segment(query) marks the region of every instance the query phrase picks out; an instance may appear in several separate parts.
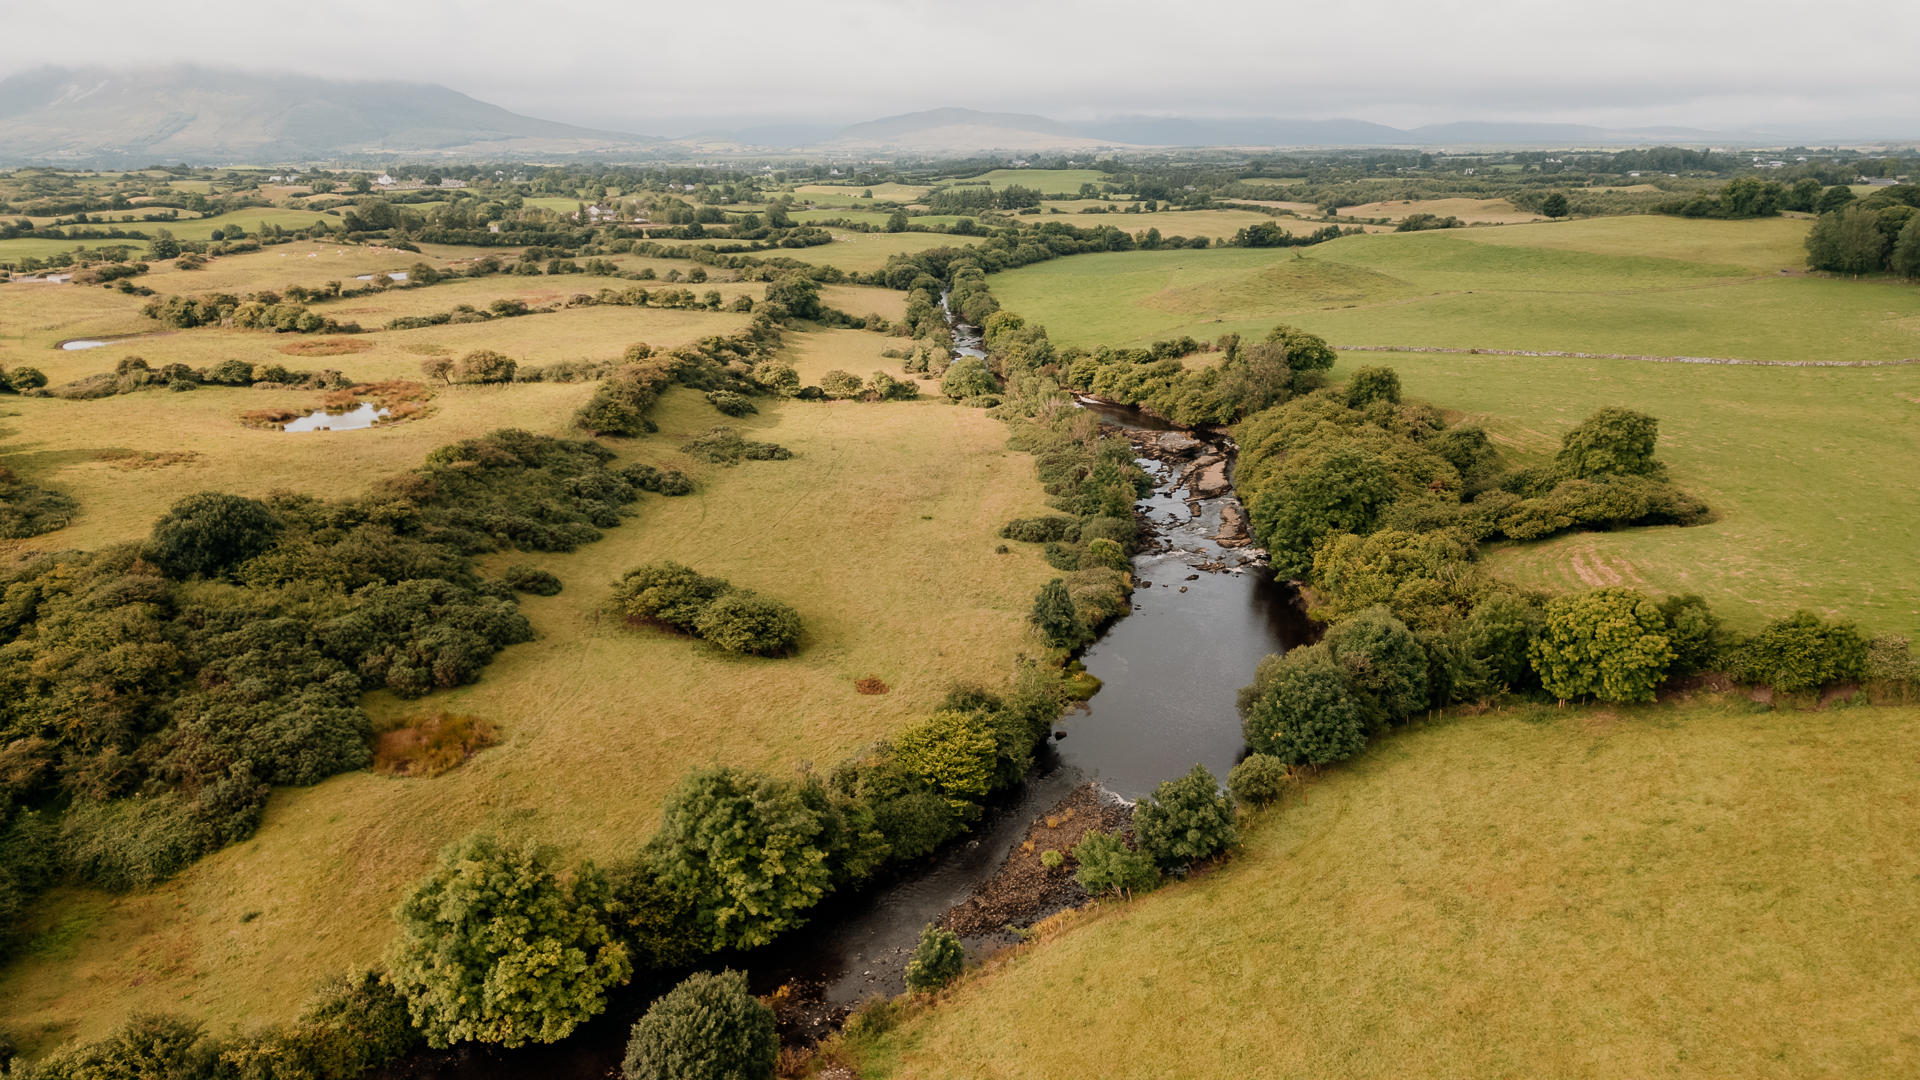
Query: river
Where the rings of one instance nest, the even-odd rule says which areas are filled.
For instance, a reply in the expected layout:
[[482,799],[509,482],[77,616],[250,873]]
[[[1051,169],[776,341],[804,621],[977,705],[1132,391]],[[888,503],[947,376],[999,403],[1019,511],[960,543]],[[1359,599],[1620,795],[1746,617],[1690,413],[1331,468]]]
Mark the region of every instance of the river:
[[[1024,784],[1001,797],[972,832],[938,853],[857,894],[833,897],[816,908],[810,924],[757,951],[715,957],[709,966],[744,969],[760,995],[790,984],[810,1003],[783,1024],[785,1037],[824,1035],[849,1008],[870,995],[903,993],[905,964],[924,926],[970,897],[974,887],[993,875],[1036,817],[1090,779],[1113,798],[1132,801],[1203,763],[1223,784],[1229,769],[1246,753],[1234,700],[1261,658],[1311,639],[1313,631],[1291,587],[1274,580],[1255,548],[1224,545],[1215,539],[1234,498],[1191,499],[1175,463],[1144,455],[1137,461],[1155,477],[1156,491],[1138,505],[1154,532],[1134,560],[1134,611],[1112,624],[1081,654],[1088,671],[1104,683],[1100,693],[1060,720]],[[469,1045],[456,1051],[416,1054],[383,1076],[503,1079],[530,1075],[598,1080],[618,1073],[628,1031],[654,997],[672,985],[669,977],[632,984],[611,995],[607,1012],[560,1043],[510,1051]],[[1082,398],[1080,404],[1137,441],[1175,428],[1136,409]],[[981,356],[977,331],[955,323],[955,353]],[[1016,940],[1011,934],[965,939],[975,957]],[[1212,451],[1231,455],[1231,440],[1216,432],[1190,432]]]

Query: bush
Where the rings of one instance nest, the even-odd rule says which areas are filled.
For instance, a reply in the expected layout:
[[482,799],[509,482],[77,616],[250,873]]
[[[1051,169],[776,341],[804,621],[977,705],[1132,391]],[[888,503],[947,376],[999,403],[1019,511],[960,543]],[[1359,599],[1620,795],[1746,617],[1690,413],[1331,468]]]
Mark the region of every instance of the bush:
[[781,1050],[774,1012],[751,995],[744,972],[724,970],[720,974],[696,973],[654,1002],[632,1029],[621,1073],[626,1080],[772,1080]]
[[950,399],[958,401],[994,394],[1000,389],[991,372],[980,358],[969,356],[962,356],[952,363],[943,377],[940,386],[941,393]]
[[1277,758],[1263,753],[1253,753],[1235,765],[1229,774],[1228,788],[1236,801],[1265,807],[1280,797],[1290,776],[1287,766]]
[[994,732],[982,713],[947,709],[908,729],[894,740],[895,757],[900,766],[944,797],[950,809],[958,816],[970,815],[992,788],[999,748]]
[[1000,538],[1033,543],[1044,543],[1077,538],[1079,522],[1076,518],[1060,515],[1050,515],[1036,518],[1014,519],[1002,526],[998,532]]
[[453,364],[450,374],[455,382],[466,384],[512,383],[517,362],[511,358],[491,350],[482,349],[471,352]]
[[1344,674],[1324,644],[1289,651],[1271,671],[1265,691],[1252,702],[1243,726],[1247,742],[1256,752],[1274,757],[1284,764],[1322,765],[1346,759],[1363,750],[1366,739],[1360,711],[1348,689]]
[[1532,644],[1529,655],[1546,691],[1563,700],[1591,696],[1609,702],[1650,702],[1674,657],[1660,609],[1637,591],[1623,588],[1608,588],[1577,595],[1557,597],[1548,604],[1544,629]]
[[16,392],[21,392],[46,386],[48,382],[48,377],[38,369],[26,366],[18,366],[6,371],[3,376],[6,386]]
[[965,954],[959,939],[953,932],[929,925],[924,930],[906,968],[905,982],[910,990],[918,992],[937,990],[959,976],[964,968]]
[[731,467],[743,460],[786,460],[793,456],[791,451],[776,444],[746,441],[733,427],[717,426],[679,448],[684,452],[710,463]]
[[864,383],[860,378],[844,371],[834,370],[826,373],[822,376],[819,385],[828,397],[833,399],[848,400],[858,398],[864,390]]
[[215,492],[204,492],[180,498],[155,524],[146,548],[149,556],[174,576],[182,578],[199,575],[211,577],[265,551],[273,542],[279,526],[268,506],[258,500]]
[[562,589],[562,584],[558,578],[550,572],[522,564],[517,564],[507,568],[502,579],[516,591],[543,596],[557,595]]
[[670,497],[688,494],[694,489],[692,480],[676,470],[661,470],[653,466],[635,463],[620,469],[620,475],[630,484],[639,489],[659,493]]
[[648,431],[648,423],[641,410],[603,387],[575,412],[573,419],[575,427],[596,435],[608,435],[637,436]]
[[22,481],[8,467],[0,466],[0,539],[24,539],[66,527],[80,504],[72,497]]
[[1196,764],[1186,777],[1160,783],[1152,796],[1138,800],[1132,821],[1138,847],[1164,869],[1168,869],[1209,858],[1234,846],[1238,841],[1232,796],[1220,794],[1216,779],[1202,764]]
[[1862,681],[1868,674],[1868,644],[1851,623],[1826,621],[1804,610],[1771,623],[1732,652],[1729,665],[1734,676],[1744,682],[1770,685],[1778,692],[1793,693],[1812,691],[1827,685]]
[[1355,371],[1347,383],[1347,403],[1350,408],[1362,409],[1378,400],[1398,404],[1401,399],[1401,385],[1396,369],[1384,366],[1362,366]]
[[1152,888],[1160,876],[1152,858],[1144,853],[1131,850],[1119,835],[1090,830],[1073,849],[1073,856],[1078,864],[1075,879],[1089,893],[1097,896],[1104,894],[1127,895]]
[[615,942],[605,922],[606,883],[589,862],[577,867],[570,886],[562,886],[551,865],[551,856],[532,845],[504,846],[490,836],[476,834],[443,849],[436,871],[413,889],[396,914],[402,934],[392,953],[392,981],[407,997],[412,1020],[436,1049],[469,1040],[519,1046],[528,1041],[554,1042],[604,1009],[606,988],[626,982],[632,971],[625,947]]
[[203,1036],[203,1025],[177,1015],[135,1012],[126,1022],[100,1042],[58,1050],[38,1063],[26,1074],[38,1080],[144,1080],[148,1077],[190,1080],[217,1077],[218,1042]]
[[732,588],[724,579],[706,577],[687,567],[669,560],[659,560],[628,570],[615,590],[614,601],[629,616],[658,621],[685,631],[693,631],[708,606]]
[[800,616],[790,605],[746,590],[735,590],[722,595],[706,606],[696,621],[694,630],[701,637],[731,652],[763,656],[785,655],[796,649],[802,630]]
[[738,393],[724,390],[708,391],[706,398],[713,407],[723,414],[732,417],[739,417],[758,412],[757,408],[750,399]]
[[1029,618],[1044,642],[1051,648],[1071,648],[1093,636],[1076,608],[1063,578],[1054,578],[1045,585],[1036,597]]
[[644,853],[668,888],[692,899],[694,921],[709,948],[753,948],[806,921],[802,913],[816,904],[832,886],[833,870],[822,836],[833,817],[822,789],[718,766],[690,773],[667,798],[661,826]]
[[1607,407],[1598,411],[1565,436],[1554,463],[1555,476],[1562,479],[1583,479],[1595,476],[1664,476],[1664,466],[1653,458],[1658,432],[1658,421],[1653,417],[1618,407]]

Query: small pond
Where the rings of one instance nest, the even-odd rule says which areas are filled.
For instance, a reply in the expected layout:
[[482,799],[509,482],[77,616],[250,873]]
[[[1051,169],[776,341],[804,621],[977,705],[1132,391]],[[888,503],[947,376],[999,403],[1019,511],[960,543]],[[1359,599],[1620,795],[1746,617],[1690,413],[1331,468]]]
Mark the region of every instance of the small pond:
[[63,342],[59,347],[64,351],[76,351],[101,347],[111,344],[111,341],[92,339],[81,339]]
[[285,424],[282,429],[289,432],[334,431],[370,428],[389,415],[388,410],[378,407],[371,403],[365,403],[355,408],[339,412],[321,410]]

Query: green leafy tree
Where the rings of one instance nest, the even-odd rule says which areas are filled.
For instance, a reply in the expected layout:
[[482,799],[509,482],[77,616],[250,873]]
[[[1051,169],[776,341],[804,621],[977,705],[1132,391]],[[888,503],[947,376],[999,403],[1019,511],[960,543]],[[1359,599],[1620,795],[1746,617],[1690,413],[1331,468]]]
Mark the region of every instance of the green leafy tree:
[[1427,707],[1429,699],[1428,658],[1415,635],[1383,605],[1362,610],[1327,633],[1323,643],[1346,677],[1346,688],[1360,712],[1362,722],[1372,731],[1381,729]]
[[4,375],[6,386],[16,392],[44,387],[48,382],[47,376],[38,369],[27,366],[18,366],[7,370]]
[[618,395],[597,390],[595,394],[574,413],[573,421],[575,426],[594,435],[611,435],[636,436],[646,432],[647,422],[641,411]]
[[1078,867],[1074,878],[1087,892],[1095,896],[1109,894],[1125,896],[1152,888],[1159,878],[1159,872],[1152,857],[1143,852],[1132,850],[1120,835],[1090,830],[1072,850]]
[[604,1010],[606,988],[626,982],[632,971],[625,948],[615,941],[605,922],[606,883],[589,862],[577,867],[570,885],[562,885],[551,866],[551,856],[530,843],[508,846],[483,833],[449,845],[441,854],[436,870],[403,901],[396,915],[402,934],[391,955],[391,979],[407,997],[413,1021],[435,1048],[469,1040],[519,1046],[529,1041],[552,1042],[569,1035],[577,1025]]
[[703,609],[694,624],[694,631],[708,641],[731,652],[763,656],[787,655],[796,648],[802,631],[802,622],[796,610],[783,602],[738,588],[717,597]]
[[820,387],[830,399],[851,400],[859,397],[866,387],[860,378],[845,371],[833,370],[821,376]]
[[965,954],[959,938],[950,931],[929,925],[924,930],[906,968],[905,982],[909,989],[915,991],[929,991],[938,989],[959,976],[964,968]]
[[1777,691],[1792,693],[1811,691],[1832,684],[1861,681],[1868,676],[1868,643],[1850,622],[1829,622],[1805,610],[1770,623],[1730,655],[1732,673],[1745,682],[1769,684]]
[[720,974],[696,973],[654,1002],[631,1032],[623,1065],[624,1080],[773,1080],[780,1050],[776,1019],[771,1009],[751,995],[745,973],[725,969]]
[[832,886],[833,872],[824,843],[827,826],[821,806],[795,783],[724,767],[697,770],[683,779],[667,799],[662,825],[650,843],[648,853],[664,885],[692,899],[694,918],[713,948],[748,948],[769,942],[780,933],[805,922],[804,912],[816,904]]
[[1152,796],[1142,798],[1136,805],[1132,824],[1139,847],[1163,868],[1171,868],[1209,858],[1234,846],[1239,841],[1234,822],[1234,803],[1231,795],[1223,795],[1213,774],[1198,762],[1184,778],[1160,783]]
[[1822,214],[1806,237],[1804,243],[1809,253],[1809,264],[1813,269],[1852,275],[1875,272],[1881,269],[1890,245],[1879,225],[1879,212],[1867,206],[1849,205]]
[[178,241],[173,238],[167,230],[161,229],[156,237],[149,242],[148,254],[151,259],[158,260],[165,260],[177,258],[182,250]]
[[1255,498],[1250,513],[1257,533],[1267,544],[1276,574],[1288,578],[1305,576],[1311,569],[1314,550],[1329,533],[1348,532],[1363,536],[1376,530],[1381,513],[1395,497],[1397,489],[1391,467],[1384,458],[1360,447],[1341,446],[1322,456],[1305,457],[1276,483],[1264,487]]
[[1044,641],[1052,648],[1070,648],[1090,637],[1090,632],[1075,606],[1064,579],[1054,578],[1044,585],[1036,597],[1029,618]]
[[1718,617],[1713,614],[1703,598],[1695,594],[1668,597],[1658,605],[1666,624],[1670,646],[1676,655],[1668,673],[1675,675],[1688,675],[1712,668],[1718,663],[1728,644],[1728,634]]
[[1243,728],[1247,742],[1256,752],[1269,755],[1286,764],[1322,765],[1346,759],[1363,750],[1366,740],[1360,711],[1348,689],[1345,675],[1323,644],[1290,651],[1271,671],[1265,691],[1251,704]]
[[[1894,246],[1890,259],[1891,270],[1903,276],[1910,278],[1920,278],[1920,213],[1907,220]],[[14,369],[18,371],[30,369]]]
[[1384,366],[1363,366],[1355,371],[1348,383],[1347,403],[1350,408],[1361,409],[1377,401],[1399,403],[1401,399],[1401,384],[1396,369]]
[[258,500],[216,492],[204,492],[180,498],[155,524],[146,547],[147,553],[170,573],[180,578],[194,575],[213,576],[269,549],[280,527],[269,508]]
[[906,231],[909,223],[908,215],[904,209],[895,209],[890,215],[885,226],[885,230],[890,233],[897,233]]
[[1253,753],[1235,765],[1229,773],[1228,788],[1237,802],[1266,806],[1280,797],[1290,776],[1289,768],[1279,759],[1267,754]]
[[1338,356],[1324,338],[1293,326],[1281,324],[1275,326],[1266,337],[1266,343],[1282,345],[1286,349],[1285,363],[1294,372],[1321,372],[1332,369]]
[[1541,212],[1551,219],[1556,219],[1568,216],[1569,210],[1569,203],[1567,198],[1563,193],[1554,192],[1547,195],[1541,204]]
[[1666,631],[1666,621],[1655,604],[1637,591],[1624,588],[1610,588],[1556,598],[1548,604],[1544,629],[1530,647],[1532,663],[1547,691],[1564,700],[1591,696],[1609,702],[1649,702],[1675,656]]
[[991,372],[979,357],[961,356],[949,366],[940,384],[942,394],[952,400],[962,400],[998,392],[999,386]]
[[480,349],[469,353],[454,364],[451,370],[452,381],[464,384],[482,384],[511,382],[518,363],[511,358],[492,350]]
[[969,815],[991,790],[999,747],[990,725],[978,713],[944,709],[901,734],[894,742],[895,756],[900,765],[940,794],[957,815]]
[[1601,408],[1563,437],[1563,444],[1555,459],[1554,474],[1557,479],[1584,479],[1597,476],[1664,476],[1665,466],[1653,458],[1658,438],[1658,420],[1651,416],[1615,406]]
[[803,273],[786,273],[767,284],[764,299],[768,302],[783,304],[792,317],[807,319],[819,319],[822,314],[818,282]]

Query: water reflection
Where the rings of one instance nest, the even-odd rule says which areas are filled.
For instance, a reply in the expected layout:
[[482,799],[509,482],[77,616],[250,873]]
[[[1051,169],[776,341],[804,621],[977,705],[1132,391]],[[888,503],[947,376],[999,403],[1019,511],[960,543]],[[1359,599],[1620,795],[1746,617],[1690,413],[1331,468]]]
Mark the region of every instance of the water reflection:
[[389,415],[388,410],[368,402],[357,407],[341,412],[318,411],[285,424],[281,430],[290,432],[351,430],[369,428]]

